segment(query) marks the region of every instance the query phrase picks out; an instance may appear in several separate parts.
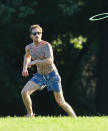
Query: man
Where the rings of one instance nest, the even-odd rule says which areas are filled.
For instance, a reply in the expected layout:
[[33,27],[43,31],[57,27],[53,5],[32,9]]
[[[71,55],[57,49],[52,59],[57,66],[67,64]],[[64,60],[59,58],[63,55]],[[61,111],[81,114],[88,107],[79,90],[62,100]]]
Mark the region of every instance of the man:
[[[32,108],[32,102],[30,96],[33,92],[37,90],[41,90],[46,86],[48,90],[49,91],[53,91],[55,98],[56,101],[61,108],[63,108],[66,113],[71,116],[76,117],[76,115],[70,105],[65,101],[62,90],[61,81],[60,75],[59,75],[55,65],[54,64],[53,51],[51,45],[47,42],[41,39],[42,37],[42,28],[38,25],[32,25],[30,28],[30,36],[33,41],[34,42],[30,44],[25,47],[25,51],[26,51],[24,58],[24,62],[23,67],[22,76],[27,77],[29,74],[27,68],[29,68],[34,65],[38,66],[37,67],[37,73],[30,79],[22,90],[22,93],[21,91],[23,101],[27,110],[27,117],[33,117],[34,115]],[[32,58],[32,62],[31,60]]]

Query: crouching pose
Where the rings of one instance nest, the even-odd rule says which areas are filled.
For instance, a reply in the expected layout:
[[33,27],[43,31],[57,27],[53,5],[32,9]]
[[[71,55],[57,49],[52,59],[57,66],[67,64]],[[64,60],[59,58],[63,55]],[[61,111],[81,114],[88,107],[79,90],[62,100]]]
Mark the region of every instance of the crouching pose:
[[[31,79],[27,82],[25,86],[22,90],[21,92],[23,101],[25,105],[27,112],[27,116],[30,117],[34,116],[34,114],[32,108],[32,102],[30,96],[33,92],[37,90],[41,90],[45,87],[47,87],[48,91],[53,91],[55,99],[57,103],[67,114],[71,116],[76,117],[76,115],[73,110],[71,106],[65,101],[63,94],[61,83],[61,78],[54,63],[53,52],[51,45],[48,42],[41,39],[42,37],[42,28],[38,25],[32,25],[30,28],[30,36],[33,41],[33,42],[25,47],[25,52],[24,61],[23,65],[22,76],[27,77],[29,74],[27,69],[34,65],[37,66],[37,73],[35,73]],[[31,60],[32,58],[32,62]]]

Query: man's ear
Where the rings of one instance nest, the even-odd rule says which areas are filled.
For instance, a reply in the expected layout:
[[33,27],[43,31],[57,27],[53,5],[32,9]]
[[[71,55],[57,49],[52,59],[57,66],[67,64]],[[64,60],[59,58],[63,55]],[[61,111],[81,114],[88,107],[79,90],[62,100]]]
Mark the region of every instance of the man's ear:
[[32,35],[30,33],[30,37],[32,40]]

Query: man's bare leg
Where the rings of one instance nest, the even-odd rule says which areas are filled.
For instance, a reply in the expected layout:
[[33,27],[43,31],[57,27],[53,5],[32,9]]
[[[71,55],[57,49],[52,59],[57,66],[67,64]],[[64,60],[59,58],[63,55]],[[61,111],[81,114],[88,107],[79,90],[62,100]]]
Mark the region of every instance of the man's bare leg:
[[59,92],[54,92],[55,99],[58,104],[68,115],[73,117],[77,117],[71,106],[64,100],[64,98],[62,90]]
[[32,102],[30,96],[32,93],[40,88],[40,86],[35,83],[31,81],[28,81],[28,82],[25,86],[21,92],[22,98],[26,108],[27,112],[27,117],[31,117],[34,116],[32,108]]

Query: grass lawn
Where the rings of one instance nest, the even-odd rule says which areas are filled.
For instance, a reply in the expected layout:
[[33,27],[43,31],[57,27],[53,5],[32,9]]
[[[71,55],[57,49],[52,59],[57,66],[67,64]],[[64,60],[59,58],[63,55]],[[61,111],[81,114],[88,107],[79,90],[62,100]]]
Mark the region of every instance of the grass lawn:
[[0,120],[0,131],[108,131],[108,117],[80,117],[76,118],[66,117],[43,117],[39,116],[34,118],[18,117],[1,117]]

